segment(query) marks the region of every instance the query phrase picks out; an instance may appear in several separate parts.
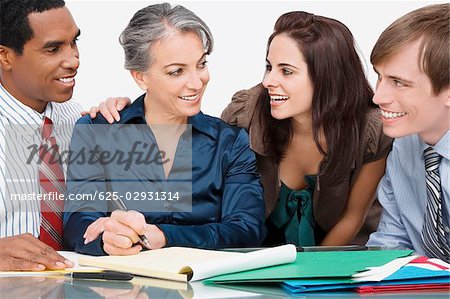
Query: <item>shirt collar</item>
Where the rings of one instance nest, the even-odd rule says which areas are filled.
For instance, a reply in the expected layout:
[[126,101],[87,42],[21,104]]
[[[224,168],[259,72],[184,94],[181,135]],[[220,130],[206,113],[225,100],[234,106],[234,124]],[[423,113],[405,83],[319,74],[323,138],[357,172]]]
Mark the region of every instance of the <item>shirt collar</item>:
[[134,119],[138,119],[138,123],[145,123],[144,110],[144,100],[145,94],[144,94],[139,97],[121,114],[121,118],[119,122],[120,123],[124,124],[129,123]]
[[27,106],[21,102],[8,92],[4,86],[0,83],[0,101],[2,109],[0,109],[0,114],[9,119],[11,123],[22,124],[33,124],[40,125],[43,121],[44,114],[48,110],[48,106],[43,114],[42,114]]
[[21,135],[22,135],[25,141],[30,142],[35,137],[40,136],[44,117],[49,117],[55,124],[59,121],[55,117],[53,106],[51,102],[48,103],[43,113],[40,113],[28,106],[24,104],[7,91],[5,87],[0,82],[0,115],[6,117],[12,125],[16,125],[15,130]]
[[54,112],[54,106],[52,102],[49,102],[46,107],[46,108],[42,114],[40,114],[42,120],[42,122],[44,117],[45,117],[49,118],[52,122],[54,124],[58,124],[59,122],[59,118],[57,117],[57,113]]
[[217,132],[210,121],[209,121],[207,116],[206,116],[201,112],[199,112],[199,113],[193,116],[188,118],[188,124],[191,124],[193,128],[207,135],[216,141],[217,137]]
[[[121,116],[120,124],[130,123],[132,119],[137,119],[138,123],[146,123],[145,118],[145,114],[144,103],[145,93],[139,97],[131,104],[129,108],[125,110]],[[216,136],[214,128],[206,116],[201,112],[191,117],[188,117],[188,124],[191,124],[194,129],[205,134],[214,139],[216,139]]]
[[[450,160],[450,150],[449,152],[450,144],[450,131],[449,129],[441,138],[437,143],[433,146],[432,147],[438,154],[446,159]],[[427,149],[427,148],[431,146],[425,142],[417,135],[417,136],[420,141],[420,145],[422,153]]]
[[450,160],[450,129],[436,144],[433,148],[434,148],[437,153],[448,160]]

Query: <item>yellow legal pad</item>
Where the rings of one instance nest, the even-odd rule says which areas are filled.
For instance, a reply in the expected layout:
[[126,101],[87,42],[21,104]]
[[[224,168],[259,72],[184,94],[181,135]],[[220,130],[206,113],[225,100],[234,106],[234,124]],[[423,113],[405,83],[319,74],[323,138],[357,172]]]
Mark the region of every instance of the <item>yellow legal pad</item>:
[[293,244],[279,246],[246,253],[219,251],[180,247],[172,247],[141,252],[137,255],[127,256],[79,257],[79,265],[100,267],[111,270],[126,272],[149,277],[165,279],[185,282],[199,280],[218,275],[284,264],[289,263],[294,261],[296,257],[296,249]]

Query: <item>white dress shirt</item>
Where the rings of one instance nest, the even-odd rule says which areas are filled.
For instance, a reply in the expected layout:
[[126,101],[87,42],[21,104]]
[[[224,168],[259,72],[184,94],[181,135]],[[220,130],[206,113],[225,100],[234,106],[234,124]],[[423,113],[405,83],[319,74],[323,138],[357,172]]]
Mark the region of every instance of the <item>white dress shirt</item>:
[[0,84],[0,238],[25,233],[30,233],[37,237],[39,236],[41,218],[39,201],[33,200],[13,200],[11,196],[22,196],[32,194],[39,194],[40,190],[38,176],[38,155],[30,155],[31,150],[38,147],[41,142],[41,127],[44,117],[50,118],[54,124],[53,131],[61,151],[67,150],[69,145],[73,126],[80,116],[81,106],[71,101],[60,103],[49,102],[43,113],[39,113],[17,100]]

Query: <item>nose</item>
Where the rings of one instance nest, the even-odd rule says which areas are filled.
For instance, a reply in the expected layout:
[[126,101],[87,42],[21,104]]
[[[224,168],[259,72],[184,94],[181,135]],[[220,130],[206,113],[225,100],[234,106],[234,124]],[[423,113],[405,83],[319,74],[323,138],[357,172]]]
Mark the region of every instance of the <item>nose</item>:
[[378,81],[376,87],[375,92],[373,98],[373,102],[378,105],[381,106],[390,104],[392,101],[393,95],[389,87],[385,82],[382,82]]
[[67,53],[62,65],[65,68],[71,69],[75,70],[78,69],[80,63],[79,60],[79,53],[78,49],[75,44],[75,46],[70,47],[70,49],[68,49]]
[[265,88],[267,88],[267,89],[272,87],[273,88],[278,86],[279,84],[279,82],[274,73],[275,72],[269,71],[271,72],[266,72],[264,76],[263,81],[262,83]]
[[209,80],[209,75],[206,70],[202,72],[200,72],[196,71],[191,74],[188,79],[186,83],[187,88],[191,89],[192,90],[199,91]]

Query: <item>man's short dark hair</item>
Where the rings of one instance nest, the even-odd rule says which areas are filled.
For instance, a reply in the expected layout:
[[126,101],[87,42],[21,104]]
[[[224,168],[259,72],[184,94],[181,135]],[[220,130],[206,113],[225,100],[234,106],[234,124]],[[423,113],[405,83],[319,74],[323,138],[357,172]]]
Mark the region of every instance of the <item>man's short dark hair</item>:
[[65,0],[0,0],[0,45],[2,45],[14,49],[18,54],[22,54],[25,43],[33,38],[33,32],[29,24],[28,15],[32,13],[40,13],[51,9],[63,7],[65,6]]

